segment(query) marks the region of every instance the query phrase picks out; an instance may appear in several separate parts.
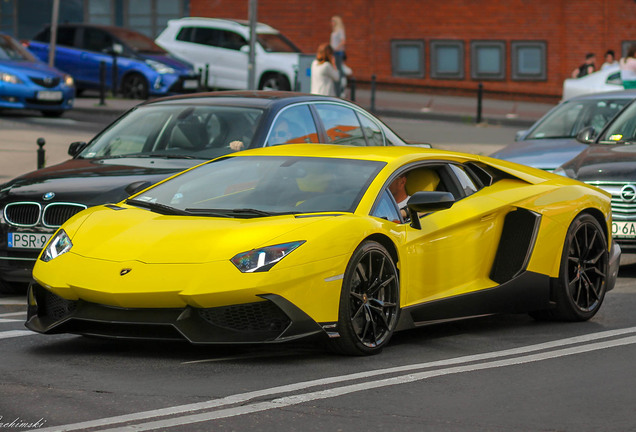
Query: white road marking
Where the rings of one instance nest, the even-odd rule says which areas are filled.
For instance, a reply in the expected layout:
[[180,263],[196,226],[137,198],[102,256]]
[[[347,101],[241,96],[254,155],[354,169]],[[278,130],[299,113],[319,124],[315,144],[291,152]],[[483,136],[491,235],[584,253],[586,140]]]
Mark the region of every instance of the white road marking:
[[16,316],[23,316],[26,318],[27,313],[25,312],[27,311],[22,311],[20,312],[16,312],[6,313],[0,314],[0,318]]
[[27,305],[26,298],[0,298],[0,305]]
[[24,336],[35,335],[36,333],[31,331],[25,330],[12,330],[8,331],[0,332],[0,339],[4,339],[18,337]]
[[0,318],[0,323],[20,322],[23,322],[23,320],[14,319],[10,319]]
[[[151,430],[230,417],[304,403],[310,401],[335,397],[354,392],[418,381],[439,376],[521,364],[545,360],[636,343],[636,336],[629,336],[603,342],[589,343],[596,340],[616,337],[636,332],[636,327],[596,333],[523,347],[432,362],[416,364],[314,380],[233,395],[200,403],[190,404],[59,426],[39,429],[40,432],[69,431],[91,428],[120,426],[100,432],[142,431]],[[302,390],[314,387],[340,383],[360,379],[365,381],[328,389],[281,397],[268,402],[245,403],[253,399]],[[200,414],[192,414],[173,418],[126,426],[120,424],[166,416],[190,413],[243,403],[243,405]],[[369,377],[389,374],[407,371],[407,374],[371,382],[367,381]],[[413,373],[415,370],[439,368],[439,369]],[[586,344],[568,348],[560,348],[568,345]],[[528,354],[528,353],[553,349],[551,351]],[[510,357],[505,359],[493,360],[491,359]],[[460,366],[456,366],[464,363],[473,363]]]

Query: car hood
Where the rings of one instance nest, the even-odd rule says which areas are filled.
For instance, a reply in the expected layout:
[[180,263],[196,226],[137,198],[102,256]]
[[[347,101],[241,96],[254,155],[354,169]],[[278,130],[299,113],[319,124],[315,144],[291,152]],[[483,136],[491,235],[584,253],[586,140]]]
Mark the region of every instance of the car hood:
[[[334,214],[299,217],[288,215],[244,219],[202,216],[178,216],[164,215],[132,206],[123,205],[116,207],[97,207],[87,211],[88,215],[81,223],[81,227],[74,233],[71,225],[69,234],[73,243],[72,252],[83,257],[115,262],[137,261],[149,264],[193,264],[228,260],[240,253],[263,247],[294,241],[306,240],[320,230],[315,228],[316,224],[337,218]],[[315,256],[307,259],[321,259]]]
[[636,145],[621,145],[617,144],[607,145],[598,144],[600,145],[592,145],[578,156],[562,166],[567,175],[576,179],[587,182],[593,181],[610,182],[619,182],[634,181],[635,177],[636,155]]
[[576,156],[588,147],[574,139],[551,139],[529,140],[516,142],[492,154],[491,157],[505,160],[545,170],[553,170]]
[[193,66],[189,63],[170,54],[156,54],[140,53],[139,56],[145,59],[153,60],[167,65],[180,72],[190,73],[194,73]]
[[149,185],[204,161],[191,159],[128,158],[121,159],[73,159],[60,164],[25,174],[3,185],[0,194],[0,201],[41,201],[44,195],[51,192],[55,194],[53,202],[69,202],[86,204],[87,206],[120,201],[128,196],[124,189],[130,184],[141,181],[147,181]]
[[9,70],[19,72],[30,75],[34,74],[38,77],[54,76],[59,78],[63,77],[63,73],[53,68],[42,62],[36,61],[21,60],[17,61],[13,60],[0,60],[0,68],[4,70]]

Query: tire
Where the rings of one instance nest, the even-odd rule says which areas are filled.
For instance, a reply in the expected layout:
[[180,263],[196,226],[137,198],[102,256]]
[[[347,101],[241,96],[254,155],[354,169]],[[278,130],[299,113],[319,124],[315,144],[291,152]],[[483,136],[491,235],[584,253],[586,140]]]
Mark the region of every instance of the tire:
[[44,115],[43,116],[50,118],[56,118],[61,117],[64,113],[64,111],[58,110],[44,110],[40,112]]
[[554,298],[557,308],[532,314],[536,319],[547,319],[563,321],[586,321],[593,317],[600,308],[606,292],[608,268],[608,249],[605,231],[594,217],[588,214],[579,214],[570,225],[566,237],[561,260],[559,277],[554,289]]
[[338,326],[340,337],[331,341],[335,350],[340,353],[348,355],[369,355],[379,353],[390,339],[397,325],[399,313],[399,278],[395,264],[388,251],[379,243],[372,241],[365,241],[356,249],[347,266],[344,277],[340,300]]
[[288,79],[284,75],[276,73],[270,73],[265,75],[264,75],[260,82],[259,90],[266,90],[287,91],[291,90],[291,86]]
[[134,73],[126,76],[122,81],[121,88],[121,92],[124,98],[131,99],[147,99],[149,95],[149,87],[148,82],[145,77],[138,73]]

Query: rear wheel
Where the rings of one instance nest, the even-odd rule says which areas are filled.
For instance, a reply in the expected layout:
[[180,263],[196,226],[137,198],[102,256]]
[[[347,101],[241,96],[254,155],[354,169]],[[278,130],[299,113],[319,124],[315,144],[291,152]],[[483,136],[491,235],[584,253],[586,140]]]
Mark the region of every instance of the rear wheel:
[[561,262],[559,278],[555,290],[556,309],[533,314],[536,318],[551,319],[567,321],[583,321],[592,318],[598,311],[603,301],[606,290],[606,282],[608,270],[608,251],[605,231],[594,217],[588,214],[579,214],[570,226],[565,241]]
[[353,255],[347,267],[344,277],[340,301],[338,326],[340,337],[332,341],[337,351],[350,355],[368,355],[378,353],[388,342],[396,328],[399,312],[399,282],[397,269],[388,251],[379,243],[372,241],[366,241],[360,245]]
[[149,89],[148,82],[145,77],[140,74],[135,73],[126,76],[123,80],[121,86],[121,90],[122,94],[125,98],[132,99],[147,99],[149,94]]
[[264,90],[271,90],[288,91],[292,88],[288,80],[284,75],[276,73],[270,73],[265,75],[264,75],[260,82],[259,89]]

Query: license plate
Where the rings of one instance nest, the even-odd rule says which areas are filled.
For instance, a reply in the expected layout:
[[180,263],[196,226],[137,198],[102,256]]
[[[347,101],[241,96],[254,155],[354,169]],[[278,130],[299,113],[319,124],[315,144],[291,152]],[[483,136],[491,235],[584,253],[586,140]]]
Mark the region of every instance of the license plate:
[[51,238],[52,234],[31,233],[8,233],[8,247],[15,249],[42,249],[48,241]]
[[63,96],[61,91],[38,91],[37,94],[37,100],[52,101],[58,101],[62,100]]
[[636,237],[636,222],[612,222],[612,236],[619,238],[629,238]]
[[198,88],[198,81],[196,80],[184,80],[183,84],[183,88],[186,89],[194,89]]

